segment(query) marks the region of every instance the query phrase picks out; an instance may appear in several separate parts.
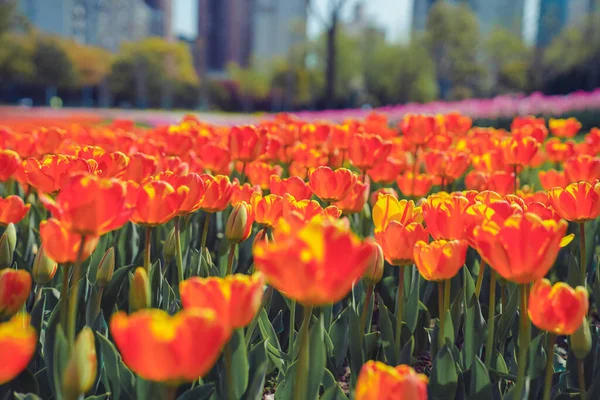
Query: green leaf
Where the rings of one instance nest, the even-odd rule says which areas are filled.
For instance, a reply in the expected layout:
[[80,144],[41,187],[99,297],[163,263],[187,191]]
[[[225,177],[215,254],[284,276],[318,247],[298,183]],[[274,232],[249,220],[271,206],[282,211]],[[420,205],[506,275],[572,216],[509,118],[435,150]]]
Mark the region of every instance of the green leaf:
[[320,400],[346,400],[348,399],[345,395],[334,376],[330,371],[326,369],[324,374],[323,381],[323,387],[324,389],[323,394],[320,398]]
[[453,400],[458,386],[458,375],[455,361],[451,351],[446,345],[439,350],[433,363],[433,366],[429,382],[429,391],[431,398],[438,400]]
[[261,342],[252,349],[248,357],[249,363],[249,370],[250,374],[248,387],[242,399],[245,400],[259,400],[262,398],[262,394],[264,390],[265,378],[267,370],[268,364],[266,349],[266,342]]
[[[353,306],[349,307],[349,330],[348,334],[349,338],[349,347],[348,347],[350,359],[349,360],[352,377],[356,379],[363,362],[363,357],[361,345],[360,320],[360,317],[357,310],[357,305],[353,304]],[[353,303],[356,301],[353,297]]]
[[54,394],[58,399],[60,392],[56,392],[56,379],[55,375],[61,373],[55,369],[55,357],[57,336],[59,331],[64,339],[64,334],[59,323],[62,300],[59,300],[53,309],[44,332],[45,334],[42,351],[44,355],[44,360],[47,367],[47,372],[48,380]]
[[326,352],[324,340],[324,320],[322,315],[318,322],[310,329],[310,335],[309,344],[310,348],[309,365],[306,394],[308,399],[317,399],[326,365]]
[[42,400],[40,397],[35,394],[31,393],[24,394],[22,393],[14,393],[14,399],[17,400]]
[[103,257],[107,247],[109,238],[109,235],[103,235],[100,239],[93,253],[92,253],[87,271],[88,281],[93,285],[96,281],[96,277],[99,265]]
[[53,365],[53,382],[57,399],[62,399],[62,387],[63,375],[68,362],[69,349],[66,337],[61,329],[57,329],[54,344],[54,357],[52,367]]
[[129,265],[120,268],[115,271],[111,280],[105,288],[104,287],[101,303],[101,307],[104,312],[104,315],[109,316],[111,315],[115,306],[117,302],[118,296],[124,283],[128,281],[129,277],[128,276],[129,272],[134,269],[135,265]]
[[395,347],[394,329],[392,323],[391,314],[385,305],[382,298],[378,294],[379,316],[379,321],[382,337],[382,346],[388,365],[397,365],[397,356],[398,352]]
[[342,369],[348,352],[349,342],[349,318],[350,308],[346,307],[338,316],[334,321],[329,331],[329,335],[333,343],[334,349],[332,356],[335,372],[338,373]]
[[446,313],[443,330],[443,344],[444,342],[447,346],[451,346],[454,344],[455,338],[455,333],[453,325],[453,321],[451,317],[450,311],[446,311]]
[[505,342],[507,338],[514,320],[517,314],[517,309],[519,297],[519,292],[517,289],[517,285],[508,285],[509,297],[509,301],[508,299],[506,310],[501,310],[503,311],[500,318],[496,324],[496,345],[501,344]]
[[111,394],[109,393],[99,395],[91,396],[86,397],[85,400],[106,400],[110,399]]
[[270,322],[267,314],[263,307],[262,309],[261,307],[258,318],[258,324],[262,339],[266,341],[269,359],[275,364],[279,371],[285,374],[286,372],[286,368],[284,368],[284,362],[289,365],[289,357],[282,350],[277,336]]
[[415,341],[414,337],[410,336],[412,337],[405,343],[400,352],[398,363],[398,364],[402,364],[411,365],[412,356],[414,349],[415,345]]
[[528,349],[528,371],[527,373],[531,380],[533,380],[542,375],[545,370],[546,357],[544,356],[545,352],[544,350],[545,334],[541,333],[535,338],[530,342]]
[[492,388],[487,369],[479,357],[475,357],[475,360],[472,366],[469,389],[469,400],[487,400],[492,398]]
[[207,384],[200,386],[196,387],[185,392],[178,397],[177,400],[208,400],[215,390],[215,385],[211,383]]
[[466,305],[465,312],[464,335],[464,345],[462,351],[464,363],[463,367],[465,370],[470,369],[476,356],[480,355],[480,350],[485,338],[485,321],[481,312],[479,301],[475,292],[475,284],[468,269],[464,267],[465,281],[465,301]]
[[119,400],[122,393],[128,399],[136,399],[136,379],[134,375],[124,364],[120,355],[114,345],[102,334],[95,332],[100,345],[100,350],[104,359],[104,373],[108,379],[109,389],[115,400]]
[[420,274],[416,268],[412,268],[412,279],[410,285],[412,290],[410,292],[404,308],[403,322],[407,325],[411,333],[414,334],[417,324],[419,312],[420,280]]
[[243,331],[242,329],[236,329],[233,333],[228,346],[231,346],[232,355],[233,385],[235,397],[237,399],[241,397],[248,387],[249,371],[248,354],[247,356],[245,341]]
[[[461,287],[453,301],[450,308],[453,330],[453,337],[456,338],[461,325],[462,314],[461,309],[462,311],[464,287]],[[448,318],[448,315],[445,317]]]

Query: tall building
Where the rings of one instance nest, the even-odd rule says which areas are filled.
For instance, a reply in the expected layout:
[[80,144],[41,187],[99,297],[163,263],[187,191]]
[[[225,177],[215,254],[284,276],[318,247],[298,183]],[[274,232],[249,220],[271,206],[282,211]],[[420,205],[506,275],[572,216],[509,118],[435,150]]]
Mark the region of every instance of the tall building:
[[255,0],[254,8],[252,48],[252,56],[256,61],[266,60],[270,60],[276,57],[286,57],[291,47],[305,39],[306,33],[306,21],[307,17],[306,4],[306,0]]
[[44,32],[69,37],[73,36],[74,29],[73,25],[74,19],[74,7],[77,0],[19,0],[18,5],[18,9],[35,27]]
[[568,9],[568,0],[541,0],[540,5],[539,12],[538,27],[536,45],[541,48],[543,48],[549,45],[557,34],[564,28],[567,23]]
[[421,32],[425,31],[427,24],[427,17],[430,9],[437,0],[414,0],[412,22],[412,32]]
[[172,0],[144,0],[150,9],[150,34],[154,36],[159,36],[171,38],[172,32]]

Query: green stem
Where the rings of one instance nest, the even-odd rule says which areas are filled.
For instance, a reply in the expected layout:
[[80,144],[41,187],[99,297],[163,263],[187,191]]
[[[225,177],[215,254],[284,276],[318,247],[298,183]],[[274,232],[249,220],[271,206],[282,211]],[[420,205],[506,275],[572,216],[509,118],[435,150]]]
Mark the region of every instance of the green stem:
[[494,353],[494,339],[495,317],[496,291],[496,272],[491,270],[490,279],[489,304],[488,317],[488,327],[486,347],[485,366],[489,370],[491,365],[491,361]]
[[309,326],[312,313],[312,306],[304,306],[304,316],[302,326],[299,334],[300,338],[299,358],[297,363],[296,374],[296,378],[294,382],[294,400],[306,400],[307,398],[306,390],[307,384],[307,376],[309,365],[310,342],[309,339]]
[[486,267],[485,261],[481,260],[478,277],[477,276],[476,289],[476,294],[477,298],[479,298],[481,291],[483,280],[485,273],[485,265]]
[[374,289],[374,285],[370,284],[367,289],[361,315],[359,327],[360,337],[360,344],[362,349],[362,345],[365,335],[369,333],[370,329],[370,323],[368,331],[366,330],[367,322],[367,316],[372,296]]
[[291,300],[290,313],[289,332],[288,355],[292,360],[293,356],[293,348],[295,337],[295,324],[296,304],[296,300]]
[[150,273],[151,259],[151,226],[146,226],[145,239],[144,265],[144,267],[149,276]]
[[516,164],[513,166],[514,170],[514,191],[516,195],[518,188],[518,179],[517,166]]
[[75,340],[77,311],[79,288],[79,282],[81,277],[81,273],[83,253],[86,238],[85,236],[81,236],[80,246],[74,266],[74,272],[72,278],[72,288],[70,292],[69,299],[68,326],[68,343],[72,346],[74,346]]
[[174,229],[176,245],[176,263],[178,274],[179,283],[180,281],[181,283],[184,279],[183,263],[182,259],[181,238],[180,232],[181,230],[181,221],[182,217],[178,215],[175,219],[175,224]]
[[227,386],[227,396],[228,400],[235,400],[235,394],[233,388],[233,367],[232,363],[233,363],[232,351],[231,340],[226,344],[224,351],[225,361],[226,374]]
[[227,275],[231,275],[233,270],[233,265],[235,253],[236,244],[231,244],[229,252],[227,268]]
[[527,355],[530,338],[530,325],[527,313],[527,302],[528,284],[522,284],[520,287],[520,295],[521,299],[520,316],[519,341],[518,364],[518,370],[516,387],[514,392],[518,399],[519,398],[524,389],[526,377]]
[[500,286],[501,296],[501,300],[502,304],[501,311],[504,312],[505,308],[506,310],[507,302],[507,290],[506,285],[502,285]]
[[267,302],[268,303],[273,292],[273,288],[270,286],[268,286],[264,294],[262,299],[261,304],[257,312],[246,331],[245,337],[245,341],[247,348],[250,344],[251,339],[254,331],[258,322],[259,315],[264,307],[268,314],[267,306]]
[[579,222],[580,237],[579,235],[580,243],[580,256],[581,254],[580,263],[580,273],[582,282],[581,285],[587,287],[586,273],[587,265],[585,234],[585,226],[584,222]]
[[440,324],[439,322],[438,339],[438,352],[442,348],[443,344],[443,329],[445,321],[444,298],[444,282],[439,280],[438,285],[438,300],[439,316]]
[[[404,289],[405,271],[405,267],[399,267],[399,281],[397,293],[396,322],[396,331],[395,344],[398,358],[401,350],[401,343],[402,325],[404,302]],[[365,317],[366,313],[363,313],[363,317]],[[364,335],[364,330],[362,334]]]
[[61,304],[61,320],[60,318],[62,328],[64,333],[66,334],[67,325],[68,317],[68,300],[67,298],[68,294],[69,282],[69,278],[70,264],[67,263],[62,270],[63,274],[62,279],[61,296],[60,294]]
[[445,286],[444,287],[444,312],[450,309],[450,305],[451,285],[451,279],[448,279],[444,281]]
[[553,363],[554,345],[556,340],[556,336],[550,332],[547,332],[547,341],[546,354],[547,358],[546,361],[546,370],[544,383],[543,400],[550,400],[552,384],[553,370]]
[[205,218],[204,222],[202,235],[201,242],[201,253],[203,252],[206,245],[209,227],[210,218],[211,214],[207,212]]
[[580,399],[585,400],[586,398],[586,389],[585,382],[584,367],[583,360],[578,360],[577,363],[580,392]]

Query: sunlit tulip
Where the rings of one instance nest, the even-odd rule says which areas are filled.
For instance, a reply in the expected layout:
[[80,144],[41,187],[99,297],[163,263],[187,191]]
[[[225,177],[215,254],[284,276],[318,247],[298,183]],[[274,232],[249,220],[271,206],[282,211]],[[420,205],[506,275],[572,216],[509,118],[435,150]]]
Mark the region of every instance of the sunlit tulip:
[[390,195],[395,198],[398,199],[398,193],[392,188],[381,188],[377,190],[372,192],[369,199],[369,206],[374,207],[379,198],[380,197],[384,195]]
[[144,309],[129,315],[121,311],[113,315],[110,322],[110,332],[125,364],[135,373],[144,379],[175,384],[179,382],[190,382],[206,374],[212,367],[218,358],[222,348],[229,336],[229,330],[213,310],[192,308],[183,310],[172,316],[160,309]]
[[252,232],[252,225],[254,221],[254,214],[252,208],[248,203],[240,202],[234,206],[232,211],[228,218],[225,228],[225,235],[233,245],[248,239]]
[[29,158],[25,161],[23,166],[25,175],[28,183],[42,193],[52,193],[60,191],[62,186],[67,183],[71,175],[78,173],[89,173],[93,171],[89,161],[82,158],[69,157],[62,155],[46,155],[40,160],[33,158]]
[[382,230],[375,230],[375,238],[377,242],[382,248],[385,258],[391,265],[398,266],[406,266],[414,264],[414,256],[413,249],[416,243],[420,241],[424,241],[428,240],[429,234],[421,223],[415,222],[408,223],[405,225],[392,219]]
[[350,145],[348,151],[349,158],[352,165],[363,172],[371,168],[379,162],[386,159],[390,154],[392,146],[390,142],[383,140],[379,135],[367,134],[355,134],[350,140]]
[[6,149],[0,149],[0,182],[4,182],[13,177],[13,175],[19,166],[21,162],[21,160],[18,153],[12,150]]
[[207,174],[200,175],[205,183],[206,187],[205,194],[202,200],[200,208],[205,211],[210,213],[222,211],[229,205],[233,192],[233,187],[228,176],[218,175],[214,176]]
[[312,195],[312,191],[309,185],[300,178],[296,176],[292,176],[288,178],[283,179],[276,175],[271,175],[269,188],[271,193],[280,196],[284,196],[285,192],[291,195],[298,201],[306,199],[310,199]]
[[565,173],[570,183],[573,182],[585,181],[593,183],[600,178],[600,157],[594,157],[587,155],[580,155],[568,159],[564,164]]
[[36,331],[30,324],[30,317],[26,314],[16,314],[8,322],[0,322],[0,358],[3,362],[0,368],[0,385],[9,382],[18,376],[28,365],[35,352],[37,344],[37,335]]
[[441,281],[453,278],[464,264],[466,259],[466,252],[468,245],[466,240],[439,240],[429,243],[424,241],[420,241],[415,244],[413,252],[415,264],[420,273],[426,280],[433,281]]
[[247,164],[246,167],[245,172],[248,177],[248,179],[252,184],[260,186],[264,190],[269,189],[270,185],[270,180],[271,176],[275,175],[279,176],[282,172],[282,168],[278,165],[273,165],[263,162],[259,161],[255,161]]
[[555,187],[559,187],[564,188],[569,184],[569,180],[566,176],[564,171],[558,171],[554,169],[551,169],[547,171],[539,171],[538,174],[539,180],[544,190],[550,191]]
[[251,199],[251,205],[255,220],[257,223],[267,227],[273,227],[282,216],[283,215],[284,201],[283,197],[272,194],[263,197],[260,193],[254,193]]
[[529,165],[540,147],[540,142],[531,137],[516,138],[514,137],[505,139],[500,143],[500,147],[503,151],[506,164],[514,166],[525,166]]
[[182,203],[189,192],[188,186],[180,186],[176,189],[167,182],[158,180],[152,180],[137,189],[138,192],[134,210],[130,218],[133,223],[153,226],[162,224],[171,220],[178,212]]
[[205,278],[193,277],[180,283],[180,290],[183,308],[206,308],[214,310],[220,319],[224,321],[225,325],[233,329],[241,328],[248,325],[256,314],[260,306],[264,288],[264,276],[260,273],[256,273],[250,276],[243,274],[228,275],[224,278],[214,277]]
[[471,129],[472,125],[472,118],[468,116],[460,114],[459,112],[450,112],[444,116],[444,123],[446,130],[447,134],[455,136],[462,136],[466,134]]
[[516,180],[514,172],[511,173],[503,171],[498,171],[491,174],[489,178],[488,183],[487,189],[498,193],[502,195],[510,194],[515,192],[515,179],[518,187],[520,181],[517,176]]
[[25,205],[22,199],[17,196],[12,195],[5,198],[0,197],[0,225],[7,225],[10,223],[16,224],[23,219],[31,207],[30,204]]
[[91,175],[74,175],[66,181],[56,199],[43,195],[39,196],[47,209],[51,211],[53,216],[61,221],[62,225],[68,230],[83,236],[94,236],[103,234],[119,228],[125,224],[133,211],[126,205],[126,187],[121,182],[113,179],[101,179]]
[[168,183],[179,193],[183,195],[183,199],[182,202],[178,208],[177,215],[187,215],[199,209],[206,189],[205,183],[201,176],[195,173],[191,173],[180,175],[169,172],[158,174],[158,179]]
[[465,223],[466,225],[465,211],[469,204],[469,200],[460,194],[450,194],[443,192],[439,192],[428,197],[421,207],[425,223],[430,234],[436,239],[444,239],[448,240],[455,239],[465,239]]
[[332,202],[341,200],[351,192],[356,182],[356,175],[349,170],[344,168],[340,168],[335,171],[328,167],[321,166],[309,171],[309,185],[316,196],[325,201]]
[[247,183],[240,185],[240,184],[236,177],[233,181],[231,185],[232,186],[231,205],[235,206],[236,205],[243,201],[250,204],[250,200],[254,192],[262,193],[260,186]]
[[232,160],[240,161],[245,163],[256,160],[263,150],[264,146],[264,143],[258,130],[252,126],[236,126],[231,128],[229,135],[229,147]]
[[472,190],[479,191],[486,190],[489,184],[490,174],[481,171],[473,170],[466,175],[464,183],[467,190]]
[[435,116],[430,115],[410,114],[404,117],[400,124],[401,130],[403,135],[411,144],[419,146],[428,142],[434,135],[437,123]]
[[358,213],[362,211],[366,202],[368,199],[370,188],[369,182],[364,183],[359,180],[357,180],[353,188],[349,194],[344,198],[340,201],[333,204],[341,209],[344,214],[349,214]]
[[428,378],[423,374],[416,373],[414,369],[407,365],[399,365],[394,367],[383,364],[382,362],[369,360],[362,367],[357,381],[355,395],[355,400],[427,400],[428,396],[427,391]]
[[550,118],[549,122],[549,126],[551,133],[555,136],[565,138],[572,138],[578,133],[581,128],[581,123],[575,118],[572,117],[567,119],[558,119]]
[[396,178],[406,166],[404,162],[392,157],[388,157],[374,164],[374,166],[367,171],[368,176],[370,177],[373,182],[379,183],[390,184],[394,182]]
[[545,144],[545,149],[549,160],[556,163],[561,163],[573,156],[575,153],[575,143],[572,141],[562,142],[557,138],[553,138],[548,140]]
[[484,220],[480,226],[475,227],[473,234],[475,248],[484,260],[505,279],[518,284],[525,284],[543,278],[552,266],[560,248],[561,240],[565,235],[567,227],[567,221],[543,220],[535,214],[529,213],[516,213],[499,222]]
[[378,199],[372,211],[375,232],[383,231],[391,221],[395,221],[405,226],[413,222],[421,223],[423,220],[422,212],[420,207],[415,207],[413,200],[399,200],[391,195],[382,194]]
[[204,169],[213,174],[220,174],[229,175],[231,162],[229,149],[221,145],[212,143],[208,143],[203,145],[199,152],[198,156]]
[[375,285],[380,281],[383,276],[384,268],[384,254],[382,248],[378,243],[374,242],[368,242],[372,250],[370,261],[363,277],[363,281],[370,285]]
[[255,242],[253,254],[256,268],[265,274],[268,283],[291,299],[297,300],[300,304],[318,306],[339,301],[349,292],[354,282],[362,277],[367,267],[371,252],[370,246],[365,242],[361,242],[349,229],[346,223],[329,219],[314,219],[299,230],[292,230],[281,227],[275,229],[275,242]]
[[431,177],[425,174],[417,174],[415,178],[413,178],[413,173],[408,171],[397,177],[396,182],[400,190],[404,196],[413,197],[422,197],[426,195],[431,189],[433,183]]
[[26,270],[16,270],[7,268],[0,271],[0,317],[2,318],[11,316],[18,312],[27,300],[31,289],[32,282],[31,275]]
[[563,218],[569,221],[578,222],[583,222],[596,219],[600,214],[600,183],[591,184],[587,182],[579,182],[570,184],[565,188],[556,187],[548,192],[548,196],[554,209]]
[[121,179],[125,181],[132,181],[140,183],[148,177],[156,173],[158,164],[156,158],[142,153],[136,153],[129,155],[129,163]]
[[[82,239],[80,235],[68,231],[60,221],[51,217],[49,220],[40,222],[40,234],[41,240],[47,255],[51,259],[61,264],[72,263],[76,263]],[[85,241],[84,248],[81,255],[81,261],[86,260],[95,249],[99,240],[99,236],[86,236]]]
[[589,303],[587,290],[582,286],[578,286],[574,289],[564,282],[559,282],[553,285],[546,279],[539,279],[533,286],[530,292],[528,304],[528,315],[534,325],[540,329],[550,332],[557,335],[572,335],[581,325],[588,312]]
[[298,201],[289,194],[284,194],[283,217],[288,222],[292,223],[291,219],[301,223],[301,225],[320,215],[324,217],[329,217],[336,219],[341,216],[342,212],[337,206],[333,205],[324,208],[316,201],[307,199]]

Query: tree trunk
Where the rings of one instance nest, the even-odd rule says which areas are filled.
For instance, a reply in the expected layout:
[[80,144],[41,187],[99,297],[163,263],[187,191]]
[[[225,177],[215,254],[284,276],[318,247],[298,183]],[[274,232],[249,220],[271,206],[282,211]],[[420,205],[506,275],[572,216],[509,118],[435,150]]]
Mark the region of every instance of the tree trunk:
[[338,17],[336,13],[332,17],[331,24],[327,31],[327,52],[325,77],[326,85],[325,102],[327,107],[332,108],[334,105],[336,85],[336,36],[338,24]]

